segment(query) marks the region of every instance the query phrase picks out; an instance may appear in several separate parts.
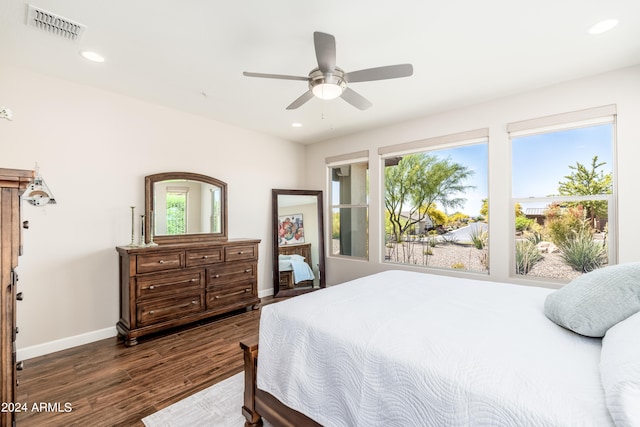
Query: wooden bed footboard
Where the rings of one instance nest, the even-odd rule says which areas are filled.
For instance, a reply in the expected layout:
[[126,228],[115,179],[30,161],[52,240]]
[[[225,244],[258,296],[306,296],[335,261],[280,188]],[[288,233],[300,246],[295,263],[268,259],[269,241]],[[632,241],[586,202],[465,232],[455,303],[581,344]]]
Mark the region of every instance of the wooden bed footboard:
[[245,427],[259,427],[263,425],[262,417],[269,421],[274,427],[322,427],[321,425],[297,411],[285,405],[269,393],[257,388],[258,337],[256,336],[249,339],[239,342],[244,354],[244,373],[245,377],[244,400],[242,412],[246,419]]

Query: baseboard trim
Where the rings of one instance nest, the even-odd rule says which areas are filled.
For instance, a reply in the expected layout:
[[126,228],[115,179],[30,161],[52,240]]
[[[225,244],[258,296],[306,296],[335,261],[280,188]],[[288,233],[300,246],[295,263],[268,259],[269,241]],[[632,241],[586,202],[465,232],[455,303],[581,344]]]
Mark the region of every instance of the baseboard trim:
[[273,289],[269,289],[265,290],[264,289],[260,291],[258,291],[258,297],[261,298],[262,298],[274,295],[273,294]]
[[57,340],[23,348],[16,349],[16,359],[19,361],[30,359],[70,348],[113,337],[117,335],[116,326],[107,328]]

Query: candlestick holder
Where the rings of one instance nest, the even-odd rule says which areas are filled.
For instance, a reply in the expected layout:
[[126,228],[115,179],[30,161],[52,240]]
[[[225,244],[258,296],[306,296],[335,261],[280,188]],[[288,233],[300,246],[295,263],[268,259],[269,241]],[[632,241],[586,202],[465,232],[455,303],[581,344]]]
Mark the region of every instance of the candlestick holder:
[[149,242],[145,245],[148,246],[158,246],[158,244],[153,241],[154,235],[155,218],[154,211],[150,211],[149,216],[150,214],[150,218],[148,218],[149,224]]
[[145,215],[140,215],[140,229],[139,242],[138,246],[140,247],[144,247],[146,246],[145,241]]
[[131,247],[135,247],[139,246],[135,243],[135,206],[130,206],[131,212],[131,240],[128,246]]

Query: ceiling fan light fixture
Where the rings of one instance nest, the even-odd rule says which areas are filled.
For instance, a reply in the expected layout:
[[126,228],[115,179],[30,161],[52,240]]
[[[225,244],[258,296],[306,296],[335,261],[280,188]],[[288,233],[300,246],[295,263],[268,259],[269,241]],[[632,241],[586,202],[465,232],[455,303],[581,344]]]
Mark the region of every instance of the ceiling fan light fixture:
[[330,100],[340,97],[344,89],[344,88],[339,85],[331,83],[322,83],[314,86],[312,90],[313,94],[317,97],[324,100]]

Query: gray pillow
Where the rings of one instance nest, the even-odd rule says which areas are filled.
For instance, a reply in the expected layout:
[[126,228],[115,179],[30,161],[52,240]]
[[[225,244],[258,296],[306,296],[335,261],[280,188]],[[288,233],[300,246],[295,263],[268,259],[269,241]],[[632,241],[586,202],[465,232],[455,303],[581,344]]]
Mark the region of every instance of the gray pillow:
[[628,263],[605,267],[585,274],[575,279],[560,289],[548,295],[545,301],[544,310],[546,316],[551,320],[559,325],[582,335],[593,337],[603,337],[609,328],[621,321],[640,311],[640,263]]

